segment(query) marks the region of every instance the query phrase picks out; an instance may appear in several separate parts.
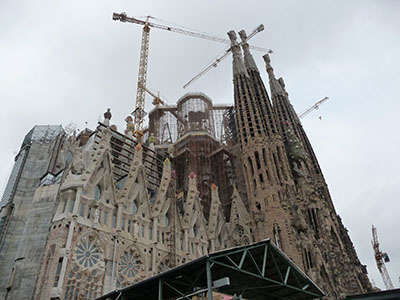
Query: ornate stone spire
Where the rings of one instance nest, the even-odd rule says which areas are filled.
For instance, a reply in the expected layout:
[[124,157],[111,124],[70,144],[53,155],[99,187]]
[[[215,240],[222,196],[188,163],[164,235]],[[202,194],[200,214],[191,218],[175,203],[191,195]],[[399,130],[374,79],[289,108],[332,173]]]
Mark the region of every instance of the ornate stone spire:
[[[286,129],[290,128],[298,139],[306,153],[306,155],[311,161],[308,162],[308,170],[315,174],[321,174],[320,167],[307,136],[305,133],[298,116],[289,100],[288,94],[285,88],[285,84],[282,78],[276,79],[269,55],[267,54],[263,56],[266,64],[266,68],[269,78],[273,108],[274,118],[281,121],[277,123],[277,127],[280,134],[281,134],[286,145],[288,147],[293,137],[288,135],[289,131]],[[289,157],[290,153],[288,153]]]
[[273,67],[272,67],[270,58],[269,54],[265,54],[263,57],[266,64],[266,70],[268,74],[269,78],[271,92],[271,96],[278,94],[285,95],[284,91],[282,87],[279,83],[275,76]]
[[245,31],[244,30],[240,30],[242,31],[239,31],[239,35],[242,41],[241,42],[242,47],[244,56],[244,64],[247,70],[254,70],[258,71],[258,69],[254,60],[254,59],[249,50],[249,45],[247,42],[247,35]]
[[241,43],[244,54],[244,63],[247,71],[249,75],[252,86],[255,93],[255,102],[259,108],[260,112],[260,116],[263,123],[266,135],[270,138],[274,137],[277,133],[276,126],[276,122],[273,117],[272,108],[270,100],[268,94],[253,57],[249,50],[249,46],[247,42],[247,33],[243,30],[239,32],[241,39]]
[[248,76],[246,69],[243,63],[242,56],[239,44],[238,45],[236,33],[232,30],[227,33],[231,42],[231,49],[233,56],[233,76],[239,75],[242,74]]

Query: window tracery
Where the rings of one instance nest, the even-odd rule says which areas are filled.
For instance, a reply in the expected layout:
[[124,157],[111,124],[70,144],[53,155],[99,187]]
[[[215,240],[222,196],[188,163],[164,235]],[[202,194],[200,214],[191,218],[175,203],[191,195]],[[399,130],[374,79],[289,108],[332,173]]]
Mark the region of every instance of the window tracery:
[[97,264],[98,261],[100,256],[99,257],[99,252],[95,245],[91,240],[87,239],[81,242],[81,243],[77,245],[75,252],[76,258],[79,264],[84,267],[92,267]]
[[144,263],[141,257],[134,248],[124,252],[124,254],[122,255],[118,264],[117,288],[122,288],[134,283],[139,280],[142,276],[144,269]]
[[64,294],[64,300],[87,299],[94,299],[101,296],[102,290],[104,271],[104,263],[103,259],[102,248],[96,236],[89,235],[80,239],[77,243],[73,252],[73,259],[66,277],[66,288]]

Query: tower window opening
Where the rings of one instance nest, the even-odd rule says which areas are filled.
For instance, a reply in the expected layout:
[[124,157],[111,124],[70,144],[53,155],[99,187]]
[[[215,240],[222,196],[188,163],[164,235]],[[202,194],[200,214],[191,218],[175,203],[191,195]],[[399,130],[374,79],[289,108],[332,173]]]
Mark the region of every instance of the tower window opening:
[[254,152],[257,168],[258,169],[262,168],[261,167],[261,165],[259,156],[258,151],[256,151]]
[[271,181],[271,179],[268,169],[264,170],[266,171],[266,174],[268,181]]
[[54,285],[52,286],[57,287],[60,277],[61,269],[62,267],[63,257],[61,257],[58,262],[56,271]]
[[250,166],[252,176],[253,174],[254,176],[254,169],[251,158],[249,156],[248,158],[248,162]]
[[267,166],[266,151],[264,147],[262,150],[263,162],[265,166]]
[[259,176],[260,182],[263,183],[264,183],[263,175],[260,173]]
[[308,265],[309,268],[313,268],[313,264],[311,252],[308,250],[306,250],[306,258]]
[[318,213],[316,208],[312,208],[308,210],[307,211],[307,212],[309,219],[310,222],[317,237],[318,239],[319,229],[318,219],[317,215]]
[[273,226],[273,233],[274,239],[276,246],[282,250],[284,249],[282,249],[282,245],[281,238],[280,229],[278,225],[278,224],[275,223]]
[[275,158],[275,153],[272,153],[274,164],[276,172],[277,175],[279,180],[283,180],[281,178],[280,169],[277,163],[276,156]]

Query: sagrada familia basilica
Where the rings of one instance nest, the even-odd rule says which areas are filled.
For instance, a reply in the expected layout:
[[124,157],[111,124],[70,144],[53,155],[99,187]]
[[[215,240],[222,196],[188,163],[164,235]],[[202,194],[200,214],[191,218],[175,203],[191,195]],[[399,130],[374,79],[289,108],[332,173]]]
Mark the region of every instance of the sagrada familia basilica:
[[214,104],[208,96],[200,93],[184,95],[175,105],[157,105],[149,114],[148,128],[141,143],[134,138],[132,118],[127,117],[127,129],[122,134],[111,123],[111,110],[107,111],[95,130],[86,129],[78,135],[67,135],[61,126],[35,126],[25,137],[1,202],[0,225],[0,299],[93,299],[113,290],[122,288],[194,259],[222,249],[248,244],[269,238],[327,294],[327,300],[372,290],[365,267],[361,264],[345,227],[336,212],[320,167],[309,140],[291,103],[283,79],[276,79],[269,55],[264,56],[269,80],[270,93],[266,89],[248,46],[245,33],[240,32],[243,42],[239,45],[234,32],[230,32],[233,65],[234,105]]

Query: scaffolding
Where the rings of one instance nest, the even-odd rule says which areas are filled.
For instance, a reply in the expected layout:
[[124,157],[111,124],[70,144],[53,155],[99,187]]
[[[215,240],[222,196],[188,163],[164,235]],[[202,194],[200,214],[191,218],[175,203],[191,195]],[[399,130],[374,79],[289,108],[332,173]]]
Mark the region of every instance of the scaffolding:
[[156,106],[149,114],[149,136],[153,136],[157,142],[158,152],[169,150],[173,156],[172,162],[176,172],[176,190],[182,197],[178,198],[178,207],[182,207],[188,184],[188,176],[192,171],[196,176],[197,186],[206,218],[209,212],[211,201],[211,184],[216,184],[219,188],[219,196],[225,212],[225,217],[229,218],[230,208],[234,182],[237,181],[234,161],[238,159],[232,153],[231,148],[236,144],[237,138],[235,138],[236,126],[233,105],[220,104],[214,105],[209,97],[202,93],[188,93],[181,97],[174,106],[168,105]]
[[158,144],[172,144],[189,132],[205,132],[221,143],[226,144],[226,119],[228,112],[233,110],[232,105],[224,104],[213,105],[212,100],[204,94],[200,93],[188,93],[179,99],[176,105],[163,105],[155,107],[149,114],[149,134],[154,136]]
[[[110,140],[113,168],[115,182],[119,182],[125,178],[128,174],[131,163],[134,156],[134,148],[137,144],[137,141],[126,136],[110,128],[111,130],[111,140]],[[143,145],[143,161],[145,165],[145,175],[148,183],[148,187],[150,190],[157,191],[159,186],[160,186],[164,162],[165,157],[161,154],[155,152],[148,147]],[[94,138],[94,143],[99,144],[103,135],[103,131],[108,127],[102,123],[98,123],[96,134]]]

